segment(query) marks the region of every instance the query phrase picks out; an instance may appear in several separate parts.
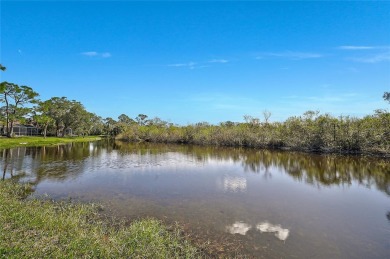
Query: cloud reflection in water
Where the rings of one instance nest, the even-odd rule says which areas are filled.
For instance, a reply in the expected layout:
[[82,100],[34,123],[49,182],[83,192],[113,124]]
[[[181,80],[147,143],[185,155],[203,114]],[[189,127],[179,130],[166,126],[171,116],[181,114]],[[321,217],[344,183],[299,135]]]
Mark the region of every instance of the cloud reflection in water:
[[[275,225],[270,223],[266,221],[257,224],[256,229],[260,231],[262,233],[275,233],[275,235],[279,240],[284,241],[288,238],[289,234],[289,229],[285,229],[283,228],[279,225]],[[246,223],[239,221],[237,221],[231,225],[227,226],[226,227],[227,232],[231,234],[235,234],[246,235],[246,234],[252,227],[252,226]]]
[[279,239],[283,241],[284,241],[288,238],[289,234],[289,230],[287,229],[282,228],[280,225],[274,225],[266,221],[259,223],[256,227],[259,231],[263,233],[266,232],[271,232],[269,233],[275,232],[275,236]]
[[234,234],[246,235],[247,231],[249,231],[252,227],[252,226],[243,222],[241,222],[237,221],[230,226],[226,226],[226,229],[229,233]]
[[225,192],[245,192],[247,188],[247,179],[243,177],[237,177],[225,176],[223,180],[223,188]]

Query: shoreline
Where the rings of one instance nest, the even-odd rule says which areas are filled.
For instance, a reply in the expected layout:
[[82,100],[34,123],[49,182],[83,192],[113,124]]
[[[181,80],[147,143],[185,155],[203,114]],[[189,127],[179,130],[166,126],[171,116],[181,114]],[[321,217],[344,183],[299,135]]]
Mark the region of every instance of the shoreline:
[[35,198],[31,199],[26,199],[32,190],[29,185],[16,183],[11,180],[0,181],[0,257],[58,257],[62,258],[77,257],[87,257],[110,258],[116,257],[169,258],[203,258],[205,255],[202,248],[193,246],[178,226],[166,226],[162,221],[150,218],[144,218],[128,222],[105,217],[100,207],[95,204],[66,202]]
[[85,142],[101,140],[102,138],[98,136],[73,137],[49,137],[45,138],[42,136],[24,136],[22,137],[13,137],[15,138],[0,137],[0,149],[12,148],[17,147],[35,147],[46,146],[61,145],[74,142]]
[[[138,139],[140,140],[131,140],[124,138],[108,138],[109,139],[116,140],[128,143],[147,143],[185,145],[207,146],[212,147],[243,148],[257,150],[264,150],[294,152],[300,152],[308,154],[345,156],[355,156],[370,157],[388,159],[390,158],[390,152],[382,151],[361,150],[359,151],[344,150],[337,148],[321,148],[317,149],[313,148],[298,147],[280,146],[273,146],[261,145],[257,146],[251,145],[218,145],[210,143],[194,143],[178,141],[155,141]],[[75,137],[50,137],[44,138],[42,137],[24,136],[22,137],[13,137],[15,138],[0,137],[0,149],[20,147],[35,147],[59,145],[75,142],[86,142],[102,140],[108,137],[95,136]]]
[[233,148],[241,148],[257,150],[281,151],[284,152],[299,152],[307,154],[325,155],[346,156],[354,156],[369,157],[386,159],[390,159],[390,152],[374,151],[352,151],[326,148],[320,149],[307,148],[293,147],[281,146],[283,147],[258,146],[232,145],[222,145],[208,144],[192,143],[178,142],[160,141],[156,141],[142,140],[136,141],[128,140],[124,138],[111,138],[114,140],[121,141],[127,143],[139,143],[162,144],[185,145],[190,145],[208,147]]

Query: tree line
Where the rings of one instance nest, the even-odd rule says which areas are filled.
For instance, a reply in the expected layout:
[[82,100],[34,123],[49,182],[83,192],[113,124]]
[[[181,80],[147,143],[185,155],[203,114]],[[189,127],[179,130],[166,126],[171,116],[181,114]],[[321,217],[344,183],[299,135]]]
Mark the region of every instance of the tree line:
[[[69,130],[76,135],[89,135],[102,134],[103,125],[102,120],[99,116],[86,110],[82,103],[74,100],[69,100],[65,97],[53,97],[48,100],[39,100],[39,94],[30,87],[4,81],[0,85],[0,104],[3,104],[0,108],[0,126],[2,133],[8,137],[14,137],[14,128],[16,124],[26,124],[34,126],[39,129],[44,137],[48,135],[64,137]],[[5,71],[7,68],[0,64],[0,70]]]
[[[62,97],[56,97],[43,101],[38,99],[39,94],[29,87],[6,82],[2,82],[0,86],[0,101],[3,105],[0,110],[0,118],[8,138],[13,136],[13,126],[17,121],[32,124],[41,129],[42,135],[64,136],[70,128],[74,135],[105,135],[122,140],[139,142],[182,143],[189,144],[227,146],[305,150],[325,152],[372,153],[390,153],[390,111],[382,109],[376,110],[373,114],[360,118],[345,116],[336,117],[329,114],[322,114],[318,111],[308,111],[300,116],[293,116],[282,122],[269,122],[272,113],[264,110],[262,119],[248,115],[244,115],[244,122],[236,122],[228,121],[215,125],[204,122],[182,126],[168,122],[156,117],[151,119],[146,114],[140,114],[134,119],[125,114],[121,114],[116,120],[112,118],[103,118],[86,110],[82,103]],[[383,96],[384,100],[390,103],[390,92],[385,92]],[[1,71],[6,69],[0,65]]]
[[[245,115],[244,122],[237,122],[227,121],[214,125],[204,122],[181,126],[156,118],[149,119],[147,115],[139,114],[134,120],[123,113],[116,121],[110,117],[103,120],[105,133],[117,139],[133,142],[146,142],[169,143],[223,146],[284,149],[311,151],[319,152],[362,153],[390,154],[390,111],[383,109],[377,109],[373,114],[360,118],[349,116],[342,116],[336,117],[326,113],[322,114],[318,111],[308,111],[300,116],[293,116],[282,122],[269,122],[272,113],[264,110],[262,119],[253,116]],[[385,92],[383,96],[384,100],[390,103],[390,93]]]

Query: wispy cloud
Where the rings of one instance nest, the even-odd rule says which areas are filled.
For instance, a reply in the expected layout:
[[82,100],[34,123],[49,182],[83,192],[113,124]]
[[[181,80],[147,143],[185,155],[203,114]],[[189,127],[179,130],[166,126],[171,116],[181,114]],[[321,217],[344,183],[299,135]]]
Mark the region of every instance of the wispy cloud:
[[373,63],[386,62],[390,61],[390,52],[384,52],[386,53],[381,53],[370,56],[361,57],[349,58],[350,60],[358,62],[367,63]]
[[211,59],[213,60],[209,60],[208,63],[228,63],[229,61],[225,59]]
[[346,58],[347,60],[364,63],[378,63],[383,62],[390,61],[390,46],[374,46],[352,45],[346,45],[344,46],[339,46],[338,49],[350,51],[358,55],[357,53],[362,56],[348,57]]
[[347,50],[369,50],[377,48],[378,47],[372,46],[357,46],[351,45],[348,45],[344,46],[339,46],[338,49]]
[[256,57],[256,59],[273,58],[282,58],[295,60],[310,59],[320,58],[324,57],[324,55],[320,53],[308,52],[300,52],[290,51],[287,51],[283,52],[270,52],[262,53]]
[[346,50],[352,50],[350,51],[357,50],[387,50],[385,49],[389,50],[390,48],[390,46],[385,46],[387,45],[381,46],[377,46],[379,45],[374,46],[356,45],[345,45],[337,47],[337,49]]
[[193,62],[193,61],[185,63],[177,63],[166,65],[169,67],[179,67],[177,68],[183,67],[181,68],[195,69],[209,67],[212,65],[210,64],[224,64],[229,62],[228,60],[224,59],[214,59],[204,62]]
[[110,56],[112,55],[108,52],[104,52],[106,53],[101,53],[101,57],[106,58],[112,57]]
[[111,53],[107,52],[99,52],[93,51],[89,51],[87,52],[83,52],[80,54],[88,57],[95,57],[108,58],[112,56]]
[[91,52],[84,52],[80,54],[91,57],[99,55],[98,54],[98,53],[94,51],[89,51]]
[[172,67],[185,67],[190,69],[194,69],[196,67],[197,63],[191,61],[191,62],[186,63],[182,63],[170,64],[167,66]]

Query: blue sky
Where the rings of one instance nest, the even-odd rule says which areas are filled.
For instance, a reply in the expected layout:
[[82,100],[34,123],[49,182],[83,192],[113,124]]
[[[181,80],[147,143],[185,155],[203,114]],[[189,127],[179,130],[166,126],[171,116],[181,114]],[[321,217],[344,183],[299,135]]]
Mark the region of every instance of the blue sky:
[[94,2],[90,1],[76,2],[1,1],[1,63],[7,67],[7,71],[1,74],[1,81],[8,81],[32,87],[45,99],[55,96],[65,96],[82,102],[88,110],[101,116],[117,118],[122,112],[134,118],[140,113],[181,124],[205,121],[216,123],[223,121],[242,121],[245,114],[261,118],[264,110],[272,112],[271,121],[279,121],[309,110],[317,110],[337,116],[342,115],[362,116],[372,113],[374,109],[390,107],[382,99],[383,92],[390,91],[390,2],[153,2]]

